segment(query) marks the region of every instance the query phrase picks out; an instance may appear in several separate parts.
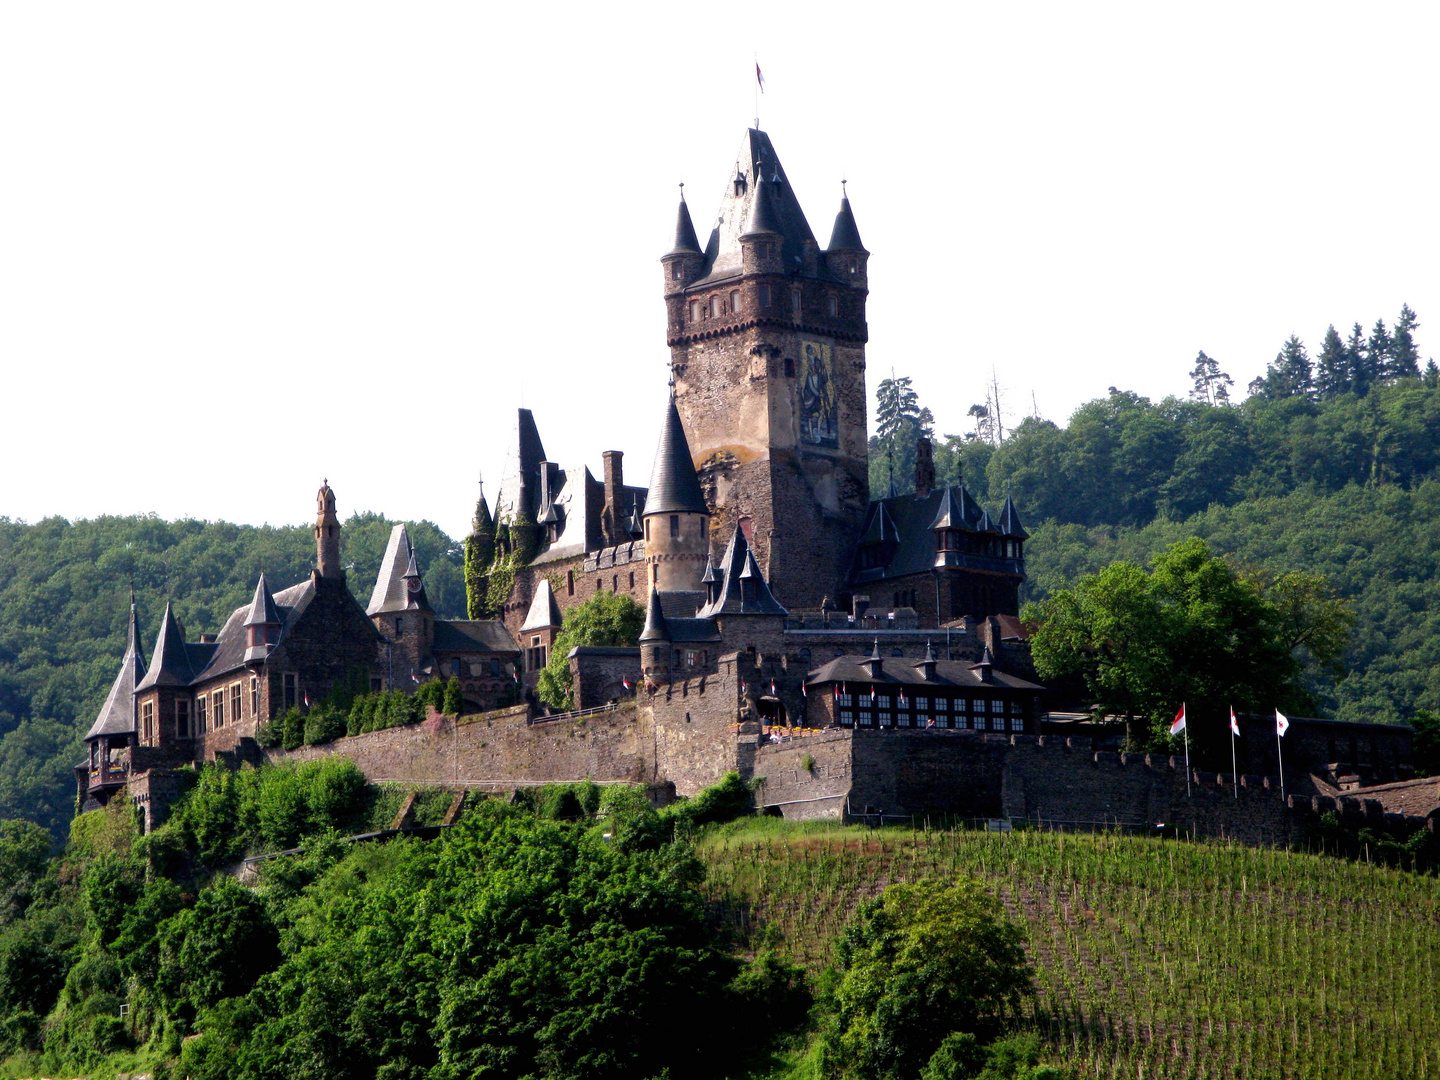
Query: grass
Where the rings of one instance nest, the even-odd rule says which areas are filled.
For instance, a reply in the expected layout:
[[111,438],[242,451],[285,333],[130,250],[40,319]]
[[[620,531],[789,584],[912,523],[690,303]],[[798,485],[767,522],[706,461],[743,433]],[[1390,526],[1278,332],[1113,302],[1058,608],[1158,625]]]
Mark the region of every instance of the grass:
[[[707,891],[721,917],[744,943],[768,943],[817,974],[833,961],[834,940],[857,904],[893,881],[973,875],[987,882],[1027,931],[1037,988],[1032,1017],[1054,1052],[1080,1077],[1205,1080],[1285,1078],[1440,1078],[1440,1006],[1433,988],[1440,971],[1440,882],[1433,878],[1311,854],[1139,837],[1031,832],[868,830],[751,819],[706,834],[698,848],[710,869]],[[778,1061],[775,1077],[793,1074]]]

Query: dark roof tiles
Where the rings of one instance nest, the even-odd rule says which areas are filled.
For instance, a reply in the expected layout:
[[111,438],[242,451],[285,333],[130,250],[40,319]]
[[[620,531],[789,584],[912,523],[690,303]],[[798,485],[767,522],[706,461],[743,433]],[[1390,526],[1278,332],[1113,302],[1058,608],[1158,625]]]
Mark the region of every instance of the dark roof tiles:
[[186,686],[193,680],[195,675],[179,624],[174,615],[171,603],[167,601],[165,612],[148,671],[136,688],[137,690],[160,686]]
[[856,655],[847,655],[836,659],[807,674],[806,685],[813,686],[839,682],[870,683],[896,683],[909,685],[950,686],[967,689],[985,686],[1003,689],[1039,691],[1043,687],[998,670],[993,670],[989,682],[984,681],[975,669],[981,666],[959,661],[938,660],[935,664],[936,671],[933,678],[926,679],[913,660],[902,658],[885,658],[880,661],[878,675],[872,677],[865,665],[870,658]]
[[709,513],[699,482],[694,463],[673,395],[669,403],[657,450],[644,509],[646,515],[661,513]]
[[841,206],[836,216],[827,252],[847,251],[866,252],[861,240],[848,196],[842,196]]
[[674,244],[668,255],[702,254],[695,228],[682,192],[678,209],[676,231]]
[[136,687],[144,678],[147,669],[140,647],[140,639],[135,604],[130,605],[126,648],[119,670],[108,695],[94,723],[86,736],[87,740],[106,735],[125,735],[135,731],[133,695]]

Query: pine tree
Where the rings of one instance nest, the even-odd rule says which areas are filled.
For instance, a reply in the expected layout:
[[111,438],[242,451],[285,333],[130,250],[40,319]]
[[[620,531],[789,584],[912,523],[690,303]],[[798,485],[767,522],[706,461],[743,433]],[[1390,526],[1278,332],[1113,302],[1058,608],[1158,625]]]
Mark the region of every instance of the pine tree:
[[1268,369],[1263,382],[1263,392],[1265,396],[1273,398],[1302,397],[1309,398],[1313,396],[1314,388],[1312,365],[1304,346],[1298,337],[1292,334]]
[[1350,358],[1345,345],[1332,323],[1326,332],[1318,359],[1315,376],[1315,389],[1320,399],[1325,400],[1336,397],[1347,392],[1350,388],[1352,372]]
[[1362,325],[1356,322],[1346,343],[1346,353],[1350,363],[1351,373],[1351,388],[1357,396],[1365,396],[1378,379],[1379,375],[1371,366]]
[[1193,400],[1204,402],[1212,406],[1228,404],[1233,380],[1228,374],[1219,370],[1218,362],[1207,356],[1202,349],[1198,354],[1195,366],[1190,373],[1193,385],[1189,396]]
[[1393,342],[1383,319],[1377,319],[1366,345],[1366,354],[1367,366],[1378,381],[1387,379],[1389,374],[1389,365]]
[[1427,362],[1422,378],[1422,382],[1425,387],[1432,390],[1440,388],[1440,366],[1438,366],[1432,357]]
[[1418,351],[1414,338],[1414,332],[1419,326],[1417,314],[1404,303],[1399,318],[1394,328],[1386,373],[1389,379],[1419,378]]
[[890,495],[907,489],[913,473],[915,444],[921,433],[934,423],[929,411],[920,407],[910,377],[895,377],[892,372],[891,378],[882,380],[876,392],[876,435],[887,460],[887,488]]

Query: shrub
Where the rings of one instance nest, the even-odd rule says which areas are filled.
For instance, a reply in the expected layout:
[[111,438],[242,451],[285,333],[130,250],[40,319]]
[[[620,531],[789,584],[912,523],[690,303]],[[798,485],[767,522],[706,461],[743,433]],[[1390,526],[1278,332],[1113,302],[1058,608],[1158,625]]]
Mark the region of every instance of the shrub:
[[293,751],[304,744],[305,724],[305,718],[298,708],[293,707],[275,721],[282,725],[281,729],[282,733],[281,744],[286,751]]
[[637,646],[644,623],[646,611],[627,595],[601,592],[565,613],[562,630],[555,638],[546,667],[542,670],[537,687],[540,699],[552,708],[560,710],[573,708],[571,677],[568,658],[569,651],[578,646]]
[[256,730],[256,740],[263,747],[271,748],[281,746],[283,738],[283,725],[277,720],[258,724]]
[[441,709],[445,714],[458,716],[463,709],[463,695],[460,680],[453,676],[446,684]]
[[348,715],[329,705],[324,705],[312,710],[306,717],[304,731],[304,739],[306,746],[327,743],[347,734],[347,719]]

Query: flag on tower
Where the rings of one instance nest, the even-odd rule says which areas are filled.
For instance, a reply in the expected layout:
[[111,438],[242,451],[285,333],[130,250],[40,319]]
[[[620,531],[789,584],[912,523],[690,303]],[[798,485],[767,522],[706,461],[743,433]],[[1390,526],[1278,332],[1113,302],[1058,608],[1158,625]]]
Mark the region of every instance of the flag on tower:
[[1173,736],[1180,733],[1186,729],[1186,713],[1184,703],[1177,714],[1170,728],[1170,734]]
[[765,80],[757,60],[755,67],[755,72],[759,89],[763,94],[765,86]]
[[808,698],[808,692],[806,683],[802,681],[801,688],[802,698]]
[[1231,733],[1235,738],[1241,735],[1235,711],[1232,706],[1230,709],[1230,716],[1229,725]]
[[1277,737],[1284,736],[1288,730],[1289,722],[1287,718],[1277,709],[1275,713],[1276,719],[1276,723]]

